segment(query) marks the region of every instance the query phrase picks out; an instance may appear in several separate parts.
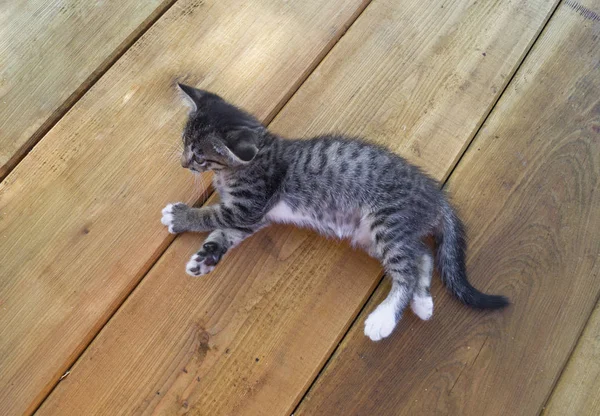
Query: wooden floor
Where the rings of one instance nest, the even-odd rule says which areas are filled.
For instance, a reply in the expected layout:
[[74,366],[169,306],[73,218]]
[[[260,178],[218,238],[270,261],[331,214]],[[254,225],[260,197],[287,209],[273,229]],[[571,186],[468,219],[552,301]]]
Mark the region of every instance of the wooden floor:
[[[16,0],[1,6],[0,28],[0,414],[81,415],[153,414],[236,415],[600,415],[600,0],[252,0],[109,0],[97,3],[80,0]],[[361,136],[385,145],[423,167],[450,192],[469,229],[470,251],[468,265],[471,281],[482,290],[509,295],[513,304],[503,312],[477,312],[461,305],[434,279],[435,317],[424,323],[407,311],[392,336],[375,344],[363,335],[363,321],[390,288],[377,262],[344,243],[324,239],[310,231],[281,226],[267,228],[238,246],[210,276],[194,279],[185,274],[184,264],[205,236],[188,234],[172,237],[160,222],[160,211],[168,202],[212,203],[209,175],[196,182],[179,166],[176,151],[186,112],[173,85],[180,80],[216,92],[257,115],[268,127],[286,136],[307,136],[334,131]]]

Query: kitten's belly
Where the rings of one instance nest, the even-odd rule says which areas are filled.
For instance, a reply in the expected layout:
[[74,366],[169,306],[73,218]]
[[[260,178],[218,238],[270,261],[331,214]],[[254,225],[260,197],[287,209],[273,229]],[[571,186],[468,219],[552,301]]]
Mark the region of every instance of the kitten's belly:
[[288,204],[283,201],[281,201],[274,206],[267,214],[266,216],[268,220],[277,223],[284,223],[309,226],[316,221],[309,215],[300,211],[294,211]]
[[323,214],[320,220],[310,213],[299,210],[293,210],[286,202],[282,201],[274,206],[267,214],[267,219],[271,222],[293,224],[305,227],[310,227],[323,234],[342,239],[347,238],[351,238],[354,244],[362,246],[367,245],[371,239],[365,221],[361,216],[359,212],[348,214],[333,213],[329,214]]

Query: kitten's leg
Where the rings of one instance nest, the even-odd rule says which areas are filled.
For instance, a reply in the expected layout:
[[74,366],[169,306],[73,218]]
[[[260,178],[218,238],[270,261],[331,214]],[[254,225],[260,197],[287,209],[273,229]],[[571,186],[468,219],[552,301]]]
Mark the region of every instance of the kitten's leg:
[[168,204],[162,211],[162,217],[161,222],[168,227],[169,232],[175,234],[189,231],[196,232],[202,232],[211,231],[220,228],[234,228],[252,226],[260,222],[246,212],[241,211],[239,207],[231,207],[220,204],[197,208],[190,207],[183,203],[177,203],[173,204]]
[[433,301],[430,293],[430,289],[433,267],[433,259],[430,253],[424,252],[421,258],[419,269],[419,278],[411,303],[411,309],[417,316],[423,320],[427,320],[430,319],[433,313]]
[[392,287],[387,297],[366,319],[364,332],[372,341],[377,341],[390,335],[400,318],[403,311],[412,299],[418,278],[418,267],[412,252],[414,250],[406,250],[406,247],[396,247],[396,250],[390,251],[388,255],[384,257],[383,263],[388,274],[392,280]]
[[366,219],[362,219],[359,223],[354,232],[351,242],[353,246],[361,248],[367,252],[370,256],[374,257],[378,257],[377,248],[374,242],[372,234],[370,221]]
[[199,208],[193,208],[184,203],[180,203],[168,204],[162,211],[162,216],[161,221],[163,225],[167,226],[170,233],[175,234],[189,231],[202,232],[210,231],[220,227],[216,220],[216,216],[219,206],[215,205]]
[[210,233],[204,242],[200,250],[192,256],[186,267],[186,272],[192,276],[198,276],[206,274],[213,270],[225,253],[262,227],[255,227],[253,228],[240,228],[218,229]]

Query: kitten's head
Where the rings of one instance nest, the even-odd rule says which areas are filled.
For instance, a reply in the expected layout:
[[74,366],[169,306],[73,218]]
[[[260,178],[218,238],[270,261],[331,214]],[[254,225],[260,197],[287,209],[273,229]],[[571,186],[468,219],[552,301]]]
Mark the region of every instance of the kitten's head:
[[219,170],[235,168],[246,164],[252,161],[258,152],[260,140],[266,130],[257,119],[238,108],[226,102],[218,95],[182,84],[178,84],[190,109],[189,117],[182,136],[184,148],[181,158],[182,166],[196,172],[200,172],[208,170]]

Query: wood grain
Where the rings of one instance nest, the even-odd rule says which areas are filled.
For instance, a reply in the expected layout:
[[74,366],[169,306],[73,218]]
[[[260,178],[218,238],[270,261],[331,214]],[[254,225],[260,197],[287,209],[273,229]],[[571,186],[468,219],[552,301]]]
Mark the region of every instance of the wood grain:
[[[378,281],[381,271],[379,263],[345,245],[315,236],[312,232],[286,227],[270,227],[249,239],[227,256],[212,274],[193,280],[184,273],[184,263],[199,246],[204,236],[188,235],[179,236],[86,351],[40,409],[40,414],[137,413],[223,415],[277,415],[291,412]],[[364,121],[362,111],[379,118],[384,117],[372,108],[377,105],[389,120],[402,120],[384,132],[375,122],[360,132],[377,141],[387,143],[413,159],[420,159],[416,146],[403,147],[403,124],[409,132],[418,131],[417,125],[437,125],[427,144],[445,156],[441,159],[421,152],[424,167],[441,179],[452,166],[454,157],[474,133],[477,125],[503,88],[504,77],[514,69],[553,6],[543,2],[518,7],[506,1],[493,7],[479,3],[469,8],[454,4],[455,9],[448,11],[443,1],[426,7],[412,1],[393,2],[372,2],[271,125],[275,130],[291,134],[330,130],[334,121],[349,112]],[[450,115],[431,110],[425,115],[400,101],[387,100],[390,93],[403,87],[410,78],[412,107],[456,109]],[[346,101],[346,95],[360,86],[360,99]],[[324,104],[317,120],[313,120],[315,102]],[[349,130],[355,134],[361,123],[349,122]],[[447,79],[463,80],[452,87],[445,84]],[[392,70],[407,59],[415,64],[405,63],[401,71]],[[472,68],[466,73],[454,76],[458,68]],[[433,69],[426,72],[422,63],[431,61]],[[488,52],[485,58],[476,45],[484,45]],[[440,48],[437,39],[447,39],[446,48]],[[374,56],[373,48],[386,49]],[[421,74],[418,82],[410,74]],[[340,97],[335,96],[333,89],[338,88]]]
[[[600,3],[588,1],[574,6],[563,2],[450,178],[449,187],[470,231],[470,257],[468,265],[471,279],[488,292],[508,294],[514,304],[505,311],[491,313],[473,311],[450,299],[439,283],[433,288],[435,311],[432,321],[424,323],[407,315],[391,338],[373,344],[362,334],[364,318],[385,295],[389,287],[387,281],[380,286],[295,414],[410,415],[446,414],[451,415],[534,415],[539,413],[563,367],[600,293],[598,274],[600,267],[600,186],[600,93],[598,24],[580,12],[581,7],[596,11]],[[569,411],[561,414],[586,414]]]
[[162,13],[172,4],[174,0],[126,1],[111,0],[100,2],[82,1],[13,0],[2,2],[0,16],[0,54],[2,58],[0,68],[0,181],[11,170],[18,161],[67,110],[76,100],[111,64],[130,44],[142,32]]
[[167,202],[181,200],[192,203],[204,197],[208,177],[203,177],[195,186],[190,174],[180,168],[176,148],[186,111],[174,87],[176,78],[217,91],[265,119],[279,109],[365,5],[364,0],[336,2],[318,0],[283,4],[268,0],[242,5],[234,1],[179,1],[103,76],[0,185],[0,406],[3,414],[16,414],[33,411],[172,240],[160,222],[160,210]]
[[312,75],[311,81],[298,91],[297,98],[286,105],[285,121],[273,123],[276,129],[289,136],[311,136],[327,131],[341,131],[347,134],[363,136],[388,146],[420,166],[426,166],[429,173],[443,180],[480,125],[516,68],[515,64],[530,47],[538,30],[558,1],[540,0],[517,5],[506,2],[448,1],[425,2],[414,0],[381,0],[369,7],[358,22],[360,34],[336,46],[336,53],[323,62]]
[[[595,415],[600,414],[600,368],[600,307],[597,305],[588,323],[555,388],[545,409],[543,414],[548,416],[577,415]],[[598,280],[598,272],[593,276]]]

